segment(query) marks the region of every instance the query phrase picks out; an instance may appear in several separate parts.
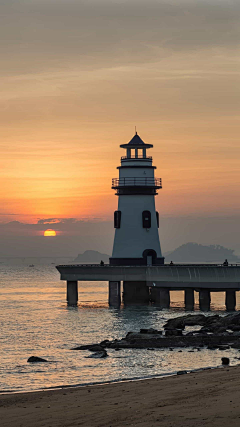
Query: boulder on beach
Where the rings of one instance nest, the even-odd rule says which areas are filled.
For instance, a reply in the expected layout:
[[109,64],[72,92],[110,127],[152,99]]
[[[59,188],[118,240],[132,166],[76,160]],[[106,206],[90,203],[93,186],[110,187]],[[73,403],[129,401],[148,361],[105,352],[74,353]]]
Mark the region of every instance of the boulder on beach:
[[30,363],[34,363],[45,362],[49,362],[45,359],[40,357],[34,356],[32,356],[28,358],[27,362]]
[[229,365],[230,361],[230,359],[226,357],[222,357],[221,361],[222,359],[222,365]]

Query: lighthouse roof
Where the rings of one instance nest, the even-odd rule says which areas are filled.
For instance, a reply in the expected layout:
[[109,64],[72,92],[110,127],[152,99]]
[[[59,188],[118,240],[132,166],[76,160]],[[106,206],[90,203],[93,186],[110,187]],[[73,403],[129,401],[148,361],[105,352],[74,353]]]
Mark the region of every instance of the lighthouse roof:
[[132,139],[126,144],[123,144],[119,146],[122,148],[151,148],[154,146],[150,144],[146,144],[140,137],[136,132]]

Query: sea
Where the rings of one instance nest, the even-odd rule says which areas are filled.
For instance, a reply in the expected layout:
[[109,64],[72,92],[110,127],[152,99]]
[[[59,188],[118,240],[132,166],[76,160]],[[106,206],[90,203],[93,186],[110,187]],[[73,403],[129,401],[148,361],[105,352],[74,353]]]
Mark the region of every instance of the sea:
[[[204,348],[199,351],[190,349],[140,349],[108,350],[108,357],[101,359],[91,358],[91,351],[73,351],[72,348],[84,344],[96,343],[106,339],[122,338],[130,331],[138,331],[142,328],[150,328],[161,329],[168,319],[185,314],[183,292],[171,291],[171,307],[167,310],[152,306],[134,306],[117,309],[108,307],[108,282],[79,282],[79,307],[68,307],[66,303],[66,283],[60,280],[56,265],[68,263],[70,259],[42,258],[0,258],[0,324],[1,328],[0,343],[0,392],[23,392],[53,388],[149,378],[174,374],[182,370],[192,370],[220,366],[222,356],[229,356],[231,365],[239,364],[240,351],[233,349],[223,351],[217,350],[213,351]],[[212,293],[211,311],[209,315],[217,314],[225,315],[224,293]],[[26,362],[31,355],[46,358],[50,362],[33,364]],[[195,312],[199,312],[197,294]],[[240,309],[240,300],[237,295],[237,309]]]

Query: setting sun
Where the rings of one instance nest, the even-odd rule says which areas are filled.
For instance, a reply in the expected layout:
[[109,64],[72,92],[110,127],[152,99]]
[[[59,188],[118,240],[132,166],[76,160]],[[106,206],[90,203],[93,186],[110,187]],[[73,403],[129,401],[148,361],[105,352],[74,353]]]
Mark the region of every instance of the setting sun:
[[56,231],[51,229],[47,229],[49,230],[44,231],[44,236],[47,237],[52,237],[56,236]]

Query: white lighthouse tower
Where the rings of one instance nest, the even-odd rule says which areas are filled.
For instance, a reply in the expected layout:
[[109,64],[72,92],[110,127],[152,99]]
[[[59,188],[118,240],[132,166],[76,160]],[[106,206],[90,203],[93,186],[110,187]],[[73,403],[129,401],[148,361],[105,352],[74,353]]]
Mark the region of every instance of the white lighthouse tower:
[[112,256],[110,260],[110,265],[155,265],[164,263],[164,259],[162,255],[161,250],[158,232],[159,222],[159,215],[155,208],[155,197],[157,194],[157,190],[162,188],[161,178],[154,178],[154,171],[156,167],[152,165],[152,157],[147,156],[147,149],[152,148],[153,145],[144,143],[136,131],[136,133],[129,143],[120,145],[120,147],[126,149],[126,155],[121,158],[121,166],[118,167],[119,171],[119,178],[112,179],[112,188],[116,190],[116,194],[119,198],[118,205],[118,210],[114,212],[114,219],[115,235]]

